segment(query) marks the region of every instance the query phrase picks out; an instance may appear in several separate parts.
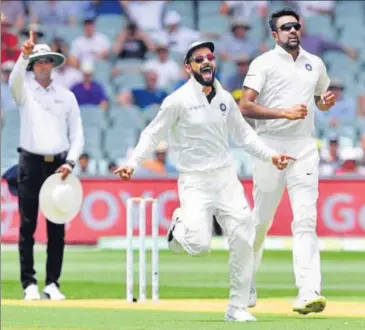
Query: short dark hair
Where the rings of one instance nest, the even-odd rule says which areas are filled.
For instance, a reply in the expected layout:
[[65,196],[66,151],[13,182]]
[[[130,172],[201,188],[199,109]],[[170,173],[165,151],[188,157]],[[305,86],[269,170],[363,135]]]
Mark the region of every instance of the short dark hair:
[[299,23],[300,18],[299,14],[297,12],[290,8],[286,8],[281,10],[280,10],[273,13],[270,17],[269,24],[271,31],[277,31],[277,25],[276,27],[277,21],[278,19],[284,16],[294,16]]

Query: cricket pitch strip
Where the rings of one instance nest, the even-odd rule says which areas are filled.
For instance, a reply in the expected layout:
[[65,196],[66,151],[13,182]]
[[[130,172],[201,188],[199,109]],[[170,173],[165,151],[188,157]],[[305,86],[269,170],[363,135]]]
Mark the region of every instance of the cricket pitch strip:
[[[2,301],[2,305],[15,306],[48,307],[69,307],[97,309],[118,309],[143,310],[177,311],[188,312],[215,312],[224,313],[227,306],[227,301],[220,299],[162,299],[157,303],[153,303],[148,300],[146,302],[128,303],[123,300],[109,299],[81,299],[58,301],[52,301],[46,300],[34,301],[14,300],[6,299]],[[365,301],[333,301],[329,300],[325,311],[319,314],[309,314],[318,317],[325,316],[340,317],[354,317],[365,318]],[[289,299],[260,299],[256,307],[249,310],[254,314],[299,315],[292,311],[292,301]]]

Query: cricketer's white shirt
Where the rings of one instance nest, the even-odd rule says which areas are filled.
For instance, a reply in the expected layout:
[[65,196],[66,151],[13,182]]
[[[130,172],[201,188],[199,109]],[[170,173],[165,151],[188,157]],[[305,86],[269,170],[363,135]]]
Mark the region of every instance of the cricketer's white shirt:
[[209,104],[202,87],[193,77],[190,80],[164,100],[157,115],[142,133],[140,139],[127,164],[135,168],[153,152],[158,143],[169,135],[169,151],[179,172],[207,171],[222,168],[233,165],[233,161],[229,148],[228,139],[230,135],[240,147],[253,156],[265,161],[270,161],[275,152],[259,141],[255,132],[244,119],[231,94],[224,90],[217,80],[215,84],[216,95]]
[[251,64],[248,72],[245,78],[243,85],[258,92],[257,103],[265,107],[275,109],[288,109],[295,105],[302,104],[307,106],[308,110],[308,116],[304,119],[292,121],[285,119],[261,120],[255,120],[256,132],[259,134],[272,135],[284,138],[301,137],[305,138],[313,135],[314,131],[314,119],[316,106],[314,100],[314,96],[319,96],[328,90],[330,81],[323,61],[318,57],[306,51],[300,47],[298,58],[294,61],[292,56],[281,47],[277,45],[275,48],[257,57]]
[[20,55],[9,78],[9,83],[14,99],[18,106],[20,114],[20,147],[29,152],[41,155],[54,155],[68,150],[67,160],[77,161],[83,150],[84,142],[83,128],[81,120],[80,111],[77,101],[73,93],[65,88],[52,82],[50,86],[44,88],[34,80],[25,80],[26,70],[30,59],[25,59]]

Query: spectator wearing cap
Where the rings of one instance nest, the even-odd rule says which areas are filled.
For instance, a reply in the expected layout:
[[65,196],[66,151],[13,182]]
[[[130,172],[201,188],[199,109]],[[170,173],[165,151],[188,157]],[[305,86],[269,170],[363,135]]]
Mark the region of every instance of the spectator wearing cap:
[[16,109],[16,104],[12,95],[9,85],[9,77],[12,70],[14,66],[15,62],[11,61],[7,61],[3,63],[2,63],[0,67],[1,67],[1,111],[3,114],[10,110],[12,110]]
[[71,90],[74,94],[80,106],[87,105],[95,105],[99,106],[104,110],[108,110],[108,100],[103,86],[96,81],[93,80],[94,63],[89,60],[84,60],[81,65],[81,71],[83,75],[83,80],[72,87]]
[[121,1],[122,6],[124,12],[130,21],[136,22],[141,30],[146,31],[161,31],[163,27],[163,18],[166,6],[167,1],[157,1]]
[[200,32],[186,27],[181,24],[181,17],[178,12],[173,10],[174,11],[168,11],[164,19],[164,30],[160,32],[152,34],[154,40],[160,40],[168,44],[169,50],[174,52],[179,53],[183,56],[186,52],[188,45],[194,42],[199,40],[202,36]]
[[80,155],[78,162],[75,167],[74,171],[76,175],[81,176],[88,176],[95,175],[96,171],[95,166],[95,161],[93,162],[90,161],[90,155],[87,153],[85,152]]
[[18,30],[23,28],[25,21],[25,12],[24,3],[23,1],[13,0],[2,0],[0,4],[0,12],[5,15],[8,21],[12,23],[15,27]]
[[329,176],[334,175],[337,170],[340,166],[341,164],[341,160],[339,154],[339,141],[337,136],[335,135],[331,135],[328,142],[328,148],[325,148],[321,150],[320,164],[319,171],[320,175],[325,176]]
[[268,1],[222,1],[219,12],[225,16],[230,16],[234,18],[242,18],[248,20],[253,17],[257,17],[258,16],[264,19],[267,17],[267,13]]
[[226,82],[226,86],[225,87],[228,91],[232,93],[234,90],[238,90],[242,89],[243,82],[245,78],[249,68],[249,66],[251,62],[251,58],[245,55],[241,55],[243,56],[237,56],[234,60],[234,61],[236,65],[236,72],[229,76]]
[[231,23],[231,28],[230,33],[226,34],[218,44],[218,51],[220,56],[222,60],[234,60],[234,57],[246,54],[248,56],[253,57],[260,53],[260,41],[251,39],[246,35],[251,28],[251,26],[246,20],[236,18]]
[[179,80],[180,76],[180,70],[178,65],[173,59],[169,58],[169,52],[167,44],[161,43],[156,46],[156,51],[157,58],[153,59],[147,61],[144,66],[144,71],[153,71],[153,70],[157,73],[158,77],[157,82],[157,87],[161,89],[169,90]]
[[148,52],[154,50],[154,45],[146,33],[141,30],[135,23],[129,22],[124,30],[120,32],[115,41],[113,48],[113,52],[121,59],[139,59],[144,60]]
[[144,161],[141,166],[145,170],[153,174],[162,176],[167,175],[172,175],[178,173],[174,165],[170,164],[168,160],[168,145],[166,141],[161,141],[155,150],[154,158]]
[[53,81],[69,90],[76,84],[82,81],[83,77],[82,73],[78,70],[71,66],[67,57],[68,55],[68,46],[66,42],[61,38],[57,37],[53,39],[50,47],[53,52],[59,53],[65,56],[66,60],[64,65],[53,70],[52,77]]
[[339,43],[340,42],[326,40],[322,35],[318,34],[308,34],[306,28],[304,19],[301,19],[300,23],[301,25],[301,32],[300,43],[303,48],[307,51],[318,56],[318,57],[322,58],[324,54],[328,51],[335,51],[343,53],[350,57],[351,59],[356,60],[358,55],[356,50],[352,48]]
[[80,36],[74,39],[71,45],[70,54],[70,64],[76,68],[79,68],[81,61],[85,59],[93,59],[91,60],[105,59],[109,56],[110,48],[110,43],[108,37],[102,33],[96,32],[95,29],[95,18],[88,18],[84,20],[84,36]]
[[120,92],[117,97],[117,101],[122,105],[135,105],[141,108],[142,112],[146,106],[147,107],[153,104],[161,104],[167,95],[166,91],[157,87],[157,82],[158,76],[155,71],[144,71],[145,86],[142,88],[137,88],[130,90]]
[[349,97],[344,93],[345,89],[343,82],[339,79],[333,79],[330,84],[329,89],[335,95],[336,99],[336,103],[331,109],[331,111],[325,112],[321,111],[317,111],[317,115],[321,121],[328,121],[332,127],[337,127],[343,124],[348,122],[355,121],[357,114],[356,104],[354,100],[350,97]]

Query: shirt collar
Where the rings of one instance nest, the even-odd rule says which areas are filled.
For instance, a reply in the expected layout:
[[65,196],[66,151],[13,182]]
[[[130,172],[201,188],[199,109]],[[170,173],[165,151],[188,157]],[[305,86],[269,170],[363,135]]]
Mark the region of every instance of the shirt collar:
[[[276,45],[274,49],[277,54],[288,57],[288,58],[292,59],[292,55],[289,53],[282,47],[277,44]],[[307,53],[300,45],[299,47],[299,53],[297,59],[301,58],[302,57],[307,57]]]
[[32,81],[32,85],[35,89],[39,90],[40,89],[48,91],[52,90],[53,91],[57,90],[55,88],[55,86],[53,80],[50,85],[46,88],[45,88],[42,86],[33,78]]

